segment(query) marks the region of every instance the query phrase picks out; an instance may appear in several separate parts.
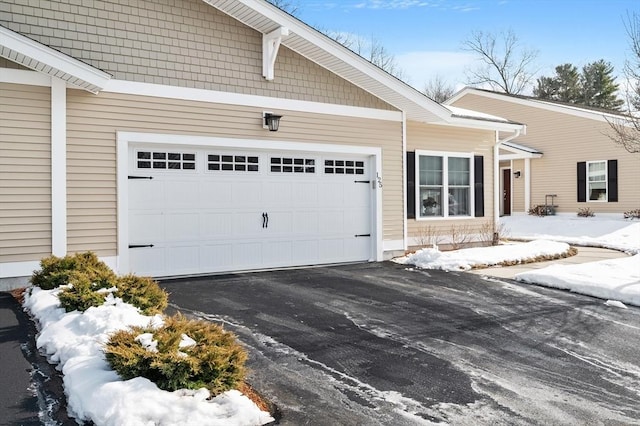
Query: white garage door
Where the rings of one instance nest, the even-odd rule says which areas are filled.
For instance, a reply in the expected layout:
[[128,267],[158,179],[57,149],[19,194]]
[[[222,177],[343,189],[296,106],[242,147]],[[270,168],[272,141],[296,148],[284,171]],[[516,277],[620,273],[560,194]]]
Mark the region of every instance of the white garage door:
[[369,260],[373,258],[372,217],[372,191],[369,158],[338,154],[246,151],[208,148],[175,148],[131,146],[129,154],[129,255],[131,272],[157,277]]

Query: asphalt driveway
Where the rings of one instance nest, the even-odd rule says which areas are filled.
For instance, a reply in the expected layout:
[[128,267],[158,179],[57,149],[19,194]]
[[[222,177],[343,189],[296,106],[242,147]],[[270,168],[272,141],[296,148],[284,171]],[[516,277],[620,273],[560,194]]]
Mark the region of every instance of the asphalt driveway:
[[483,278],[474,274],[433,271],[418,271],[387,262],[173,280],[160,283],[170,292],[170,303],[182,312],[222,323],[236,334],[249,348],[249,382],[280,409],[280,425],[389,425],[446,423],[458,425],[497,424],[639,424],[640,416],[640,308],[622,309],[605,305],[602,300],[541,287]]

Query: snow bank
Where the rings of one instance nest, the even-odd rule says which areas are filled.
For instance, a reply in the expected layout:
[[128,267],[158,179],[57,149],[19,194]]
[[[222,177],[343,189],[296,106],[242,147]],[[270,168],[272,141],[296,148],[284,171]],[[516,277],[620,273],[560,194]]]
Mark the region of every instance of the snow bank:
[[477,267],[483,267],[496,265],[504,263],[520,263],[544,256],[559,256],[567,252],[571,247],[566,243],[542,240],[538,240],[520,244],[509,244],[490,247],[471,248],[445,252],[441,252],[437,248],[420,250],[406,257],[394,259],[397,263],[406,264],[411,264],[424,269],[461,270],[467,270]]
[[125,425],[129,426],[165,424],[176,425],[260,425],[273,421],[269,413],[261,411],[252,401],[237,391],[229,391],[209,400],[209,393],[206,389],[169,392],[160,389],[148,379],[139,378],[123,381],[109,366],[104,356],[103,347],[111,333],[131,326],[162,325],[162,317],[158,315],[152,317],[140,314],[137,308],[109,295],[104,305],[90,308],[85,313],[73,312],[67,313],[61,308],[57,295],[61,289],[45,290],[35,287],[26,295],[24,305],[36,319],[41,329],[36,344],[63,373],[63,379],[70,415],[81,421],[91,420],[98,426]]
[[625,303],[640,306],[640,253],[630,257],[592,262],[576,265],[554,265],[538,270],[517,274],[515,279],[523,282],[539,284],[551,287],[570,290],[574,292],[606,299],[611,299]]
[[533,216],[518,216],[504,217],[499,220],[505,227],[509,238],[515,238],[523,240],[529,240],[544,239],[564,242],[575,245],[608,248],[634,254],[640,253],[640,222],[633,222],[629,220],[604,217],[582,217],[563,215],[541,217]]

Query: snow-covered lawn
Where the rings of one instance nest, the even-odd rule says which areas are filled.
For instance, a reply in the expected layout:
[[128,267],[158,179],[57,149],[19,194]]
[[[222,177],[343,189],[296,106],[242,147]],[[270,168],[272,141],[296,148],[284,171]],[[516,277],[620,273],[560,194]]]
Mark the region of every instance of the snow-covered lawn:
[[251,400],[237,391],[229,391],[209,400],[209,390],[182,390],[170,392],[159,389],[155,384],[143,377],[124,381],[109,366],[103,353],[103,346],[112,332],[132,326],[161,325],[163,320],[160,314],[152,317],[140,314],[137,308],[109,295],[104,305],[90,308],[82,314],[78,311],[67,313],[60,306],[58,296],[60,289],[42,290],[34,286],[30,295],[26,292],[24,305],[38,322],[40,330],[36,344],[62,372],[69,414],[80,422],[89,420],[98,425],[116,426],[159,425],[260,425],[273,421],[269,413],[261,411]]
[[529,242],[513,243],[492,247],[465,249],[447,252],[441,252],[436,249],[424,249],[395,261],[427,269],[466,270],[471,268],[521,262],[538,257],[552,257],[567,251],[570,245],[602,247],[626,252],[630,257],[603,261],[585,263],[578,265],[554,265],[544,268],[517,274],[516,280],[564,289],[588,295],[640,306],[640,221],[625,220],[621,218],[601,217],[582,218],[572,215],[542,216],[515,216],[501,218],[505,233],[510,238]]

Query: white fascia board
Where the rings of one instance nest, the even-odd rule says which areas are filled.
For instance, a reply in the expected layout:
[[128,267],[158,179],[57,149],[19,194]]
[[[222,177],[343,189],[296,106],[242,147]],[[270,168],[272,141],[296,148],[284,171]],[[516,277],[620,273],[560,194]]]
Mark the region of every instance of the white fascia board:
[[96,93],[102,89],[110,79],[110,75],[89,65],[8,29],[0,26],[0,44],[2,55],[8,59],[49,75],[54,76],[91,92]]
[[451,126],[475,129],[495,131],[514,132],[520,130],[522,135],[526,134],[526,125],[517,123],[492,121],[453,117],[449,123],[437,123],[435,124],[446,126]]
[[538,99],[529,99],[516,97],[505,94],[492,92],[467,87],[462,89],[443,103],[446,105],[451,105],[466,95],[471,94],[497,100],[525,106],[574,116],[607,123],[607,119],[616,119],[625,120],[624,116],[584,109],[579,106],[563,105]]
[[403,114],[399,111],[383,110],[377,109],[297,100],[215,91],[211,90],[135,82],[120,80],[111,80],[102,91],[106,92],[155,97],[173,99],[246,106],[259,108],[280,109],[312,113],[336,115],[401,122]]
[[[540,158],[544,155],[540,154],[535,154],[523,152],[522,153],[504,154],[499,155],[499,157],[500,161],[511,160],[515,160],[536,158]],[[502,145],[501,148],[503,147]]]
[[[428,111],[444,121],[450,120],[451,114],[449,110],[436,102],[431,100],[413,88],[365,59],[334,40],[272,5],[262,0],[236,0],[276,24],[273,27],[280,26],[288,28],[290,32],[297,35],[330,55],[352,67],[356,71],[365,75],[390,89],[414,104],[418,107]],[[375,96],[393,105],[386,97],[380,94],[371,93]],[[296,37],[290,37],[282,40],[282,44],[286,46]],[[216,7],[216,1],[210,0],[203,0],[213,7]],[[398,109],[406,109],[398,105],[394,105]],[[346,79],[357,85],[354,81],[341,76]],[[301,54],[297,49],[292,49]]]

